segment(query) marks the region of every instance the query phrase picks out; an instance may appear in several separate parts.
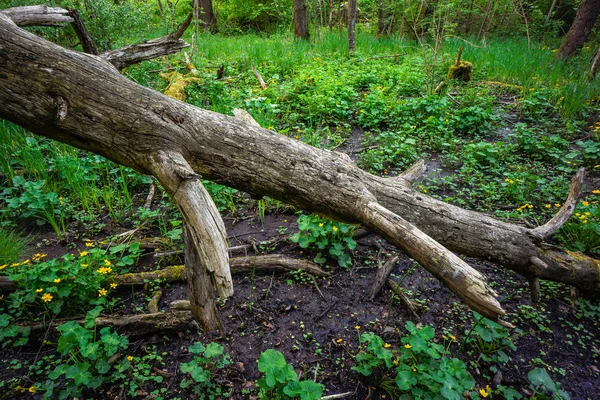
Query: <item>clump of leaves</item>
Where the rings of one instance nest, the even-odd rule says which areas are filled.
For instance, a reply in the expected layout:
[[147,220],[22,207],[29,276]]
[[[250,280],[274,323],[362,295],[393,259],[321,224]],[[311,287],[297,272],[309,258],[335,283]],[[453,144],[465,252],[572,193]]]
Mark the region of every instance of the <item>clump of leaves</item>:
[[311,249],[318,252],[313,261],[322,265],[327,260],[327,256],[337,260],[339,266],[346,269],[352,267],[351,251],[355,249],[357,244],[352,237],[357,227],[350,225],[334,221],[315,215],[305,215],[303,214],[299,216],[297,221],[300,231],[290,237],[291,241],[298,244],[303,249]]
[[446,347],[433,341],[435,334],[434,328],[430,326],[420,327],[409,321],[405,324],[409,334],[401,338],[403,346],[398,349],[394,349],[380,337],[371,332],[363,333],[359,339],[364,348],[355,357],[357,364],[353,369],[362,375],[370,378],[393,398],[428,398],[463,399],[465,392],[473,388],[475,383],[462,360],[447,357],[446,355],[452,342],[448,343]]
[[579,204],[572,218],[562,226],[557,237],[567,249],[595,255],[600,255],[600,206],[598,203],[600,196],[594,195]]
[[259,389],[259,398],[264,399],[286,399],[317,400],[322,398],[323,386],[311,380],[305,380],[299,381],[298,376],[291,365],[287,363],[283,355],[278,351],[272,349],[268,349],[261,354],[258,361],[258,370],[265,375],[256,382]]
[[95,246],[92,242],[87,242],[85,251],[80,251],[78,255],[67,254],[60,258],[45,260],[46,254],[35,254],[32,258],[19,263],[0,266],[1,271],[6,273],[8,279],[17,283],[17,290],[6,297],[6,302],[12,316],[21,317],[25,311],[34,311],[45,310],[55,314],[73,314],[85,312],[94,306],[104,306],[109,305],[108,294],[117,287],[111,280],[110,276],[114,273],[127,271],[129,266],[133,265],[140,253],[139,244],[113,246],[108,249],[103,249]]
[[[58,341],[57,352],[62,355],[61,361],[48,375],[48,380],[40,386],[44,391],[44,398],[54,398],[65,399],[71,397],[77,398],[81,396],[84,389],[96,389],[106,381],[111,380],[111,372],[121,373],[131,365],[127,359],[122,362],[114,363],[111,359],[119,350],[128,348],[128,338],[111,331],[108,327],[101,329],[98,338],[94,330],[84,328],[74,321],[70,321],[56,328],[61,334]],[[63,385],[59,384],[62,379]]]
[[223,390],[213,379],[218,370],[224,369],[227,365],[231,364],[231,359],[229,355],[224,352],[224,348],[219,344],[212,342],[205,346],[201,342],[197,342],[188,349],[194,356],[190,362],[180,364],[180,371],[187,375],[181,382],[180,387],[184,389],[191,389],[201,399],[210,399],[221,398],[221,396],[229,396],[228,392]]

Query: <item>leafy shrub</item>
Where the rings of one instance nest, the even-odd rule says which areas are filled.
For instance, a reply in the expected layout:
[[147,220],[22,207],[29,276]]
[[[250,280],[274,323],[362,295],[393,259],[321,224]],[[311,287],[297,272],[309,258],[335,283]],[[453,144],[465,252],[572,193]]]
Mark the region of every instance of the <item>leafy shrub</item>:
[[[44,391],[44,398],[54,398],[65,399],[71,397],[80,397],[84,389],[95,389],[111,378],[111,370],[115,372],[122,372],[131,366],[128,360],[112,365],[110,360],[119,350],[126,349],[129,343],[127,337],[118,334],[107,327],[100,330],[98,340],[94,331],[85,328],[73,321],[60,325],[57,329],[61,334],[58,341],[57,352],[62,355],[62,360],[48,375],[48,380],[40,386]],[[62,378],[64,387],[59,383]]]
[[357,244],[352,238],[356,227],[354,226],[334,221],[315,215],[305,215],[303,214],[299,216],[297,221],[300,231],[289,237],[291,241],[298,244],[301,248],[306,249],[306,248],[319,251],[313,261],[322,265],[326,261],[326,257],[329,256],[337,261],[339,266],[347,269],[352,266],[351,254],[347,253],[355,249]]
[[579,204],[570,220],[562,226],[557,237],[562,244],[567,248],[571,250],[578,251],[594,255],[600,255],[600,206],[598,203],[600,196],[596,195],[584,201]]
[[446,356],[448,348],[434,342],[435,330],[432,326],[418,327],[410,321],[405,324],[409,334],[401,338],[403,345],[400,349],[393,349],[391,345],[386,343],[378,336],[371,332],[363,333],[360,338],[363,348],[355,357],[357,364],[353,369],[364,376],[370,377],[393,398],[407,399],[412,398],[440,398],[460,400],[464,398],[465,392],[473,388],[475,383],[472,377],[467,371],[465,363],[457,358],[450,358]]
[[17,282],[17,290],[6,297],[8,307],[14,316],[21,316],[25,311],[46,310],[56,314],[64,313],[73,314],[86,311],[92,306],[108,306],[107,296],[117,285],[110,282],[110,274],[118,272],[126,272],[135,261],[139,254],[139,244],[113,246],[107,250],[92,246],[93,242],[88,242],[90,246],[76,256],[68,253],[61,258],[42,261],[46,254],[36,254],[32,258],[19,263],[0,266],[10,280]]
[[265,375],[256,382],[259,389],[259,398],[264,399],[293,399],[300,398],[300,400],[317,400],[321,398],[323,390],[323,386],[311,380],[305,380],[299,381],[298,376],[291,365],[288,365],[283,355],[278,351],[272,349],[268,349],[261,354],[258,361],[258,370]]
[[191,388],[194,393],[201,399],[208,399],[221,398],[221,396],[229,396],[229,394],[223,392],[220,386],[215,383],[212,379],[217,372],[232,363],[229,355],[225,354],[223,346],[216,343],[212,342],[205,346],[198,342],[190,346],[189,350],[194,356],[190,362],[180,364],[180,371],[187,375],[181,382],[180,387],[184,389]]
[[367,139],[366,143],[370,148],[361,154],[360,162],[361,166],[373,172],[380,172],[389,169],[405,169],[419,159],[419,155],[417,145],[415,139],[405,132],[410,132],[410,127],[406,126],[407,131],[403,132],[383,132],[371,138]]

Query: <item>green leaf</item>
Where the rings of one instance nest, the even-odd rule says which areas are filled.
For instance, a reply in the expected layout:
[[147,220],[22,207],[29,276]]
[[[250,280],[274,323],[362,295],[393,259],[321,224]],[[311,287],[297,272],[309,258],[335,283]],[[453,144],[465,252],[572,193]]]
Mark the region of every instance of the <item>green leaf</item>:
[[301,400],[318,400],[322,397],[323,391],[322,386],[313,381],[309,380],[305,380],[300,382],[294,381],[289,382],[283,389],[284,393],[292,398],[299,396]]
[[222,355],[224,351],[224,347],[217,343],[211,342],[206,347],[206,349],[204,353],[204,356],[208,358],[216,358]]
[[403,391],[407,391],[418,382],[412,371],[399,371],[396,377],[395,381],[399,389]]
[[536,368],[528,373],[528,378],[531,383],[535,386],[540,386],[540,385],[544,386],[548,390],[554,392],[557,390],[556,385],[549,375],[545,369],[541,368]]
[[265,373],[265,381],[270,388],[274,388],[277,383],[285,383],[294,380],[298,380],[297,375],[291,366],[287,364],[283,355],[283,354],[278,351],[272,349],[268,349],[259,355],[258,366],[259,371]]
[[196,342],[191,346],[189,347],[189,351],[194,354],[202,354],[206,349],[206,348],[202,343],[198,342]]

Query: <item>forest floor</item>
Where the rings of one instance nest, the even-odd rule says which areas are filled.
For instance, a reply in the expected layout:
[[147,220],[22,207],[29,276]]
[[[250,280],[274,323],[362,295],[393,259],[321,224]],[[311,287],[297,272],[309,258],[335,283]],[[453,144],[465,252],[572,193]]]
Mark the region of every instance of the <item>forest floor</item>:
[[[320,278],[304,272],[235,274],[233,298],[218,302],[225,334],[205,333],[190,324],[141,336],[130,335],[128,345],[94,330],[84,345],[110,347],[105,365],[82,355],[91,349],[70,347],[90,331],[61,336],[52,328],[20,347],[12,346],[22,322],[51,320],[62,313],[79,317],[100,304],[111,318],[147,313],[148,302],[160,288],[159,311],[168,313],[172,301],[188,299],[186,282],[148,281],[145,287],[107,286],[111,281],[97,275],[110,272],[102,258],[115,256],[107,244],[158,242],[158,248],[142,247],[137,262],[118,267],[136,272],[183,264],[179,254],[159,258],[155,252],[181,251],[181,216],[158,185],[150,207],[143,207],[152,179],[94,156],[29,134],[0,120],[0,227],[30,233],[34,239],[15,259],[15,275],[25,269],[17,292],[0,294],[0,399],[41,398],[43,390],[55,390],[49,398],[67,397],[68,387],[84,390],[78,398],[115,399],[258,398],[261,372],[257,363],[266,349],[279,350],[300,377],[322,383],[325,395],[349,393],[345,398],[365,400],[397,398],[402,382],[400,355],[414,354],[407,364],[423,383],[440,372],[465,365],[474,382],[460,395],[472,399],[561,398],[561,388],[573,399],[600,399],[600,302],[581,298],[561,283],[541,282],[541,302],[533,306],[525,278],[485,260],[466,258],[467,263],[486,275],[515,329],[508,329],[475,315],[429,273],[375,234],[361,235],[355,248],[332,233],[351,258],[347,266],[331,257],[321,265],[330,275]],[[177,79],[194,74],[185,94],[190,104],[230,115],[233,108],[245,108],[263,127],[325,149],[345,152],[362,168],[380,176],[396,176],[421,157],[427,162],[426,176],[415,189],[439,199],[518,224],[541,225],[556,213],[567,195],[571,178],[582,165],[588,168],[582,201],[573,218],[556,234],[551,245],[598,256],[600,249],[600,105],[596,82],[585,79],[587,69],[555,63],[550,47],[515,40],[468,47],[462,56],[475,64],[472,83],[449,82],[439,93],[433,90],[445,76],[463,41],[447,41],[439,54],[428,54],[433,49],[362,36],[364,52],[352,58],[340,53],[336,34],[316,45],[282,38],[201,36],[191,71],[181,55],[129,67],[125,75],[161,92]],[[258,199],[212,182],[204,182],[225,220],[230,246],[246,246],[232,256],[279,254],[295,259],[324,261],[317,251],[301,247],[289,238],[299,231],[299,213],[274,199]],[[394,256],[400,257],[391,275],[418,309],[416,316],[386,286],[371,300],[369,294],[379,266]],[[58,269],[58,258],[64,257],[85,276],[86,256],[96,263],[88,286],[72,284],[80,277]],[[221,345],[232,362],[217,366],[214,359],[200,360],[197,343]],[[367,353],[380,362],[369,377],[356,368]],[[266,90],[259,89],[251,67],[256,65],[269,85]],[[210,379],[186,371],[190,362],[199,363]],[[420,335],[421,354],[406,339]],[[64,216],[64,226],[50,230],[47,224]],[[331,221],[312,224],[336,231],[340,228]],[[378,347],[366,342],[373,333],[382,339]],[[443,385],[462,385],[452,377]]]

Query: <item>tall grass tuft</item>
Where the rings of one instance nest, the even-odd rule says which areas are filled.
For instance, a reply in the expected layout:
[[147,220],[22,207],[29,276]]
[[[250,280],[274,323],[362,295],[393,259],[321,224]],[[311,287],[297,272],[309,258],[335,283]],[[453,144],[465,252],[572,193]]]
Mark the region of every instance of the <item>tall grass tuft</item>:
[[3,265],[18,262],[27,248],[29,241],[29,239],[23,237],[13,231],[11,231],[0,228],[0,265]]

